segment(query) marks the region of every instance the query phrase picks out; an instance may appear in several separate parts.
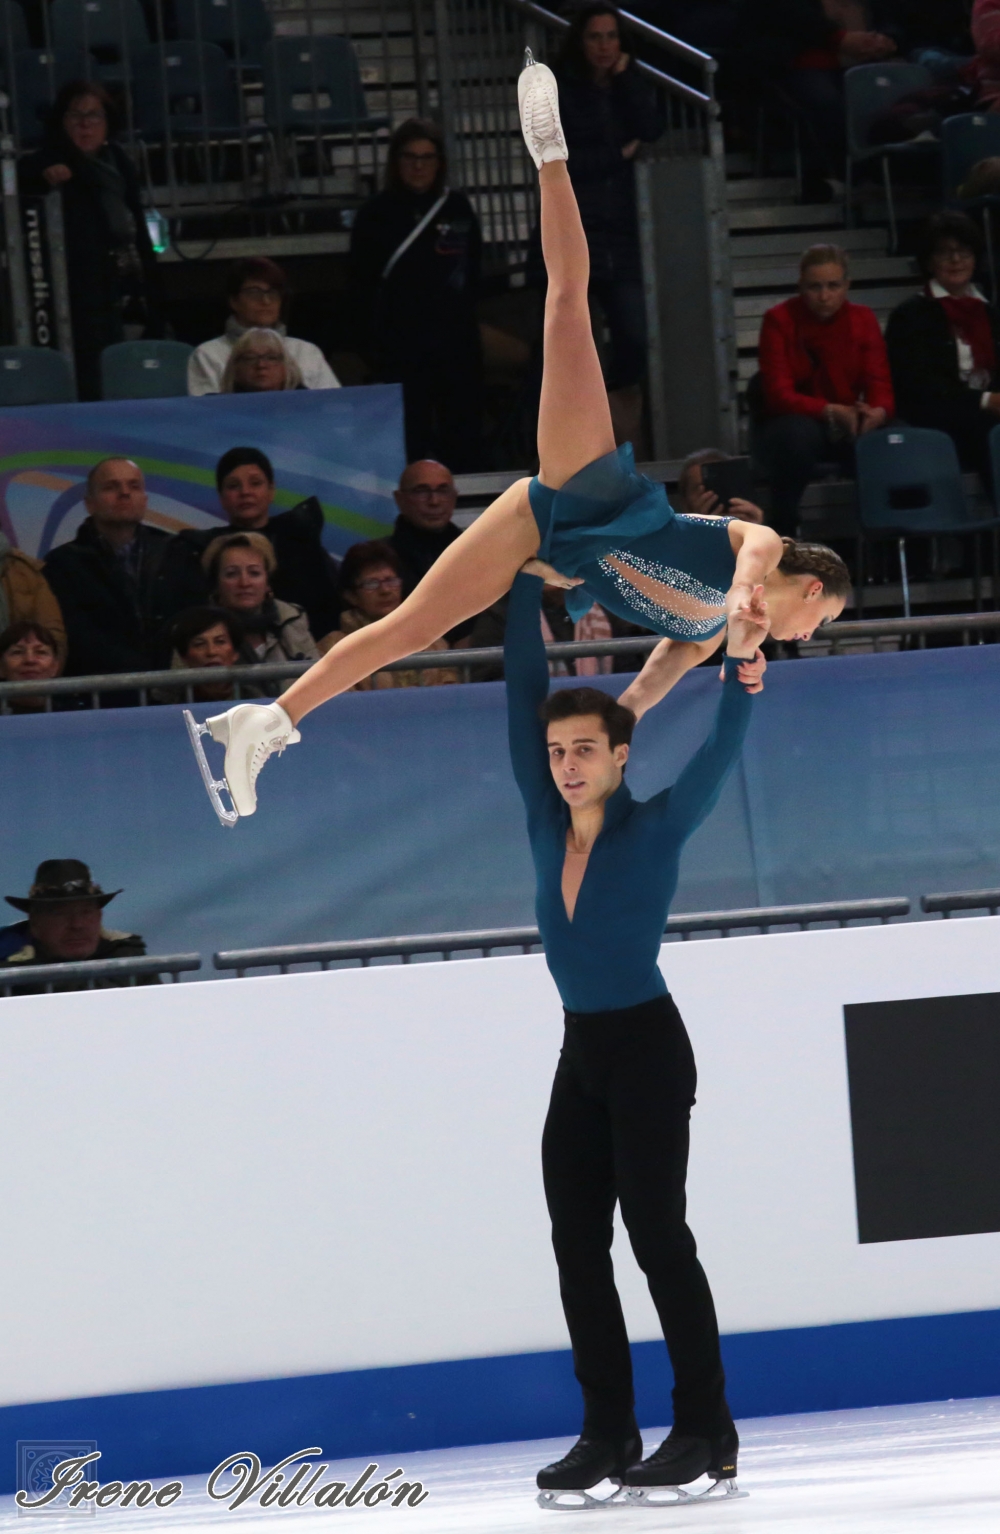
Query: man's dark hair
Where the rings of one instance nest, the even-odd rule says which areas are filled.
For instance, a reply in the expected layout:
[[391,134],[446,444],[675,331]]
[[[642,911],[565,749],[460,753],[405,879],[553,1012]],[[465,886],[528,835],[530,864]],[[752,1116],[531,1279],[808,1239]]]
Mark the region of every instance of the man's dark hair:
[[276,482],[273,466],[267,456],[257,448],[248,446],[240,446],[229,449],[218,461],[215,470],[217,489],[221,490],[225,478],[237,468],[246,465],[254,465],[261,470],[272,485]]
[[382,540],[374,540],[355,544],[349,548],[344,556],[340,566],[339,575],[341,588],[345,591],[351,591],[356,589],[366,569],[381,565],[388,565],[401,579],[403,574],[402,566],[394,548],[388,543]]
[[440,127],[428,119],[412,118],[405,121],[394,131],[389,142],[384,181],[385,190],[400,191],[405,189],[399,173],[399,160],[403,151],[409,144],[422,140],[428,140],[434,145],[438,158],[438,171],[430,192],[437,197],[443,191],[447,176],[447,156],[444,136]]
[[569,29],[565,33],[559,61],[562,68],[575,75],[587,77],[591,71],[584,54],[583,37],[586,28],[590,21],[601,16],[613,16],[621,36],[622,27],[619,10],[614,4],[603,3],[599,0],[592,0],[572,12]]
[[984,253],[984,236],[978,225],[968,214],[958,211],[946,211],[934,215],[929,219],[921,232],[917,249],[919,263],[925,275],[929,276],[931,260],[936,249],[948,239],[969,249],[978,262]]
[[227,296],[236,298],[247,281],[258,280],[279,291],[284,297],[288,292],[289,283],[287,275],[282,268],[269,258],[262,256],[252,256],[238,259],[231,264],[227,276]]
[[52,649],[53,653],[58,656],[59,650],[58,643],[55,637],[47,627],[31,619],[26,618],[17,621],[6,628],[0,635],[0,658],[16,644],[31,636]]
[[183,658],[193,640],[210,629],[220,624],[225,627],[235,649],[239,650],[245,637],[243,627],[237,616],[226,610],[209,606],[186,609],[174,621],[170,630],[170,642],[173,649]]
[[550,694],[538,712],[544,724],[577,716],[598,715],[612,747],[630,744],[636,721],[633,711],[620,703],[610,695],[596,688],[584,686],[557,690]]

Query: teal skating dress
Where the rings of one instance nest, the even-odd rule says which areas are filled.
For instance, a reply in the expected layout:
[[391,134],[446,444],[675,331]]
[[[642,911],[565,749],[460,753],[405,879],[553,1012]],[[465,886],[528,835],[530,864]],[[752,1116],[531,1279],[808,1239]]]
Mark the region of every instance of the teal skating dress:
[[663,488],[636,472],[632,447],[628,443],[586,466],[557,491],[534,479],[528,494],[542,542],[537,556],[565,575],[583,578],[584,585],[566,591],[566,609],[576,620],[596,602],[625,620],[679,641],[705,640],[719,633],[726,626],[725,600],[737,563],[728,535],[729,517],[701,518],[674,513]]

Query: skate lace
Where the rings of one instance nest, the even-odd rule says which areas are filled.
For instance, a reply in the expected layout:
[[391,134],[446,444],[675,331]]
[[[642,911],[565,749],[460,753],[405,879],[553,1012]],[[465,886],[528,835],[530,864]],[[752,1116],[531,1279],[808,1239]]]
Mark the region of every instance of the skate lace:
[[272,754],[282,755],[288,743],[286,739],[279,737],[266,742],[262,742],[256,746],[251,760],[249,773],[251,786],[255,783],[258,774]]
[[548,91],[543,87],[531,91],[526,100],[526,119],[525,126],[531,138],[540,147],[552,142],[557,142],[561,136],[560,123]]

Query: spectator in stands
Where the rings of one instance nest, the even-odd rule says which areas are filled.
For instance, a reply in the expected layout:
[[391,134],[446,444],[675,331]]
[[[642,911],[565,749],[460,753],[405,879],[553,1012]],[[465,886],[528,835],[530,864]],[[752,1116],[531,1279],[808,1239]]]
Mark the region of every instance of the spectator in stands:
[[754,503],[741,497],[731,497],[727,504],[723,505],[716,494],[703,484],[702,469],[705,464],[731,461],[734,456],[710,447],[687,454],[682,466],[673,500],[676,510],[686,515],[724,515],[760,524],[765,520],[763,511]]
[[304,389],[302,377],[297,364],[288,351],[285,342],[277,331],[257,328],[245,331],[233,344],[222,375],[220,390],[221,394],[251,392],[279,392]]
[[[54,859],[40,863],[27,897],[6,896],[7,903],[28,914],[23,929],[26,942],[0,962],[0,973],[7,979],[12,971],[32,965],[68,963],[96,959],[134,958],[146,954],[146,944],[140,935],[105,929],[102,924],[102,910],[121,890],[105,894],[92,878],[87,864],[75,859]],[[99,988],[128,984],[129,979],[105,977],[94,982]],[[57,990],[87,989],[86,979],[60,982]],[[17,994],[30,994],[43,988],[32,984],[17,988]],[[157,983],[158,976],[139,977],[138,983]]]
[[43,573],[43,564],[12,545],[0,531],[0,631],[27,619],[42,626],[53,636],[60,663],[66,659],[66,634],[61,609]]
[[[61,666],[57,638],[50,630],[30,619],[20,619],[0,633],[0,680],[17,683],[52,679],[60,674]],[[9,700],[8,707],[15,713],[41,712],[45,709],[45,697],[29,695]]]
[[[216,669],[251,662],[255,658],[247,653],[243,624],[232,609],[202,606],[190,609],[180,614],[171,626],[170,637],[172,648],[171,669],[197,668]],[[230,681],[206,682],[193,688],[193,702],[216,702],[233,700],[236,686]],[[269,690],[257,688],[240,681],[240,697],[270,695]],[[165,693],[161,701],[175,701],[175,695]]]
[[[342,616],[340,629],[321,642],[320,650],[325,653],[349,634],[387,615],[400,605],[404,592],[403,568],[393,548],[386,540],[355,544],[347,551],[341,566],[342,591],[346,605]],[[454,668],[412,669],[378,672],[360,681],[354,690],[367,690],[457,683],[461,678]],[[443,638],[430,645],[431,650],[447,651],[449,646]]]
[[569,151],[569,170],[587,237],[591,263],[590,293],[605,314],[611,341],[605,373],[617,441],[638,441],[642,426],[642,383],[646,368],[646,313],[638,228],[633,159],[641,144],[658,139],[665,125],[654,88],[639,72],[633,57],[622,49],[617,9],[594,0],[573,14],[558,68],[560,114]]
[[847,253],[835,246],[820,244],[807,248],[800,261],[799,294],[766,311],[759,339],[759,386],[766,418],[757,433],[757,450],[771,474],[774,525],[781,535],[795,536],[800,495],[825,462],[836,461],[847,471],[852,470],[854,438],[884,425],[894,415],[895,405],[885,345],[873,310],[848,300],[849,281]]
[[405,467],[394,497],[399,512],[389,541],[402,567],[406,595],[414,588],[444,551],[462,533],[452,520],[457,503],[457,488],[452,474],[443,464],[433,460],[418,460]]
[[114,138],[117,114],[107,91],[98,82],[75,79],[58,90],[50,115],[42,148],[19,162],[20,190],[32,196],[60,190],[66,239],[67,267],[78,393],[81,400],[101,399],[100,351],[132,334],[160,334],[159,285],[155,256],[146,225],[139,181],[131,159]]
[[366,312],[370,348],[377,378],[403,385],[407,454],[410,459],[439,458],[461,471],[482,468],[482,356],[476,312],[481,262],[481,232],[473,207],[463,192],[448,189],[445,145],[440,127],[429,121],[410,119],[397,127],[389,143],[384,189],[360,207],[351,234],[351,270],[354,287]]
[[156,587],[159,563],[170,535],[143,522],[148,507],[143,473],[133,461],[119,457],[102,459],[88,473],[85,503],[88,513],[73,540],[54,549],[45,560],[44,573],[62,609],[68,637],[67,674],[80,676],[140,671],[153,664],[153,639],[156,626]]
[[897,41],[888,33],[872,29],[863,0],[743,0],[737,46],[743,64],[779,105],[785,105],[803,125],[804,201],[827,201],[841,194],[846,151],[843,73],[854,65],[882,62],[897,54]]
[[992,483],[988,438],[1000,419],[1000,316],[974,283],[975,268],[984,246],[979,226],[962,212],[945,212],[932,217],[924,232],[919,256],[927,281],[924,291],[904,301],[888,318],[886,341],[899,413],[914,426],[941,429],[953,437],[964,468],[977,470],[988,485]]
[[[324,514],[319,500],[314,495],[275,515],[275,473],[269,458],[256,447],[234,447],[222,455],[214,469],[220,503],[231,530],[260,532],[271,542],[278,565],[271,580],[275,598],[301,606],[305,611],[313,638],[318,640],[338,627],[340,611],[337,565],[323,545]],[[207,546],[220,534],[218,528],[186,528],[170,540],[161,565],[162,607],[167,617],[206,602],[209,590],[201,559]]]
[[[202,557],[213,604],[239,618],[245,635],[244,655],[253,663],[318,659],[319,652],[310,632],[302,606],[275,599],[271,587],[271,579],[276,569],[275,555],[269,540],[259,532],[236,532],[219,536],[211,542]],[[282,690],[291,683],[289,678],[274,690]]]
[[288,336],[282,320],[282,310],[288,295],[288,277],[277,264],[264,256],[239,259],[229,269],[227,289],[230,312],[223,335],[203,343],[193,352],[188,365],[188,394],[195,395],[223,392],[222,379],[234,343],[249,329],[263,329],[277,332],[283,337],[286,351],[298,368],[303,388],[311,389],[335,388],[340,384],[318,347],[309,342]]

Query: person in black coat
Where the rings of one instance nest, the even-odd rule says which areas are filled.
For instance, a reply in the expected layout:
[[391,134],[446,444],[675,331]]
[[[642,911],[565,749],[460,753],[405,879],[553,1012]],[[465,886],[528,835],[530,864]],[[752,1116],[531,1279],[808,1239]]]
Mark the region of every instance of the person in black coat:
[[973,282],[977,261],[982,253],[983,237],[975,221],[960,212],[947,212],[931,218],[923,235],[919,257],[928,282],[922,292],[901,303],[891,314],[886,329],[886,341],[898,412],[910,425],[940,429],[953,437],[963,468],[977,470],[989,486],[992,482],[988,437],[1000,420],[1000,317]]
[[477,217],[466,195],[448,188],[444,139],[437,125],[412,118],[396,129],[390,141],[384,189],[360,207],[352,230],[350,259],[353,288],[365,311],[371,352],[378,379],[403,384],[407,460],[438,458],[457,471],[482,469],[482,358],[476,311],[481,267],[481,235]]
[[[93,466],[88,477],[85,502],[89,515],[80,526],[74,540],[49,552],[43,572],[61,607],[66,626],[68,646],[67,675],[84,676],[146,670],[153,665],[154,595],[159,563],[170,535],[142,523],[148,506],[142,471],[130,459],[108,458]],[[109,694],[113,703],[137,702],[133,694]]]
[[124,324],[144,326],[146,336],[160,334],[159,285],[155,257],[146,225],[137,174],[125,150],[113,140],[114,110],[109,94],[98,83],[79,80],[66,83],[56,96],[42,148],[20,162],[19,179],[22,195],[46,195],[55,188],[60,189],[65,230],[68,281],[79,399],[101,399],[99,356],[104,347],[125,340]]
[[[318,641],[339,627],[338,567],[321,542],[325,520],[318,498],[311,496],[286,511],[273,516],[274,468],[264,453],[253,447],[234,447],[224,454],[216,464],[216,480],[220,501],[232,531],[258,531],[269,539],[278,564],[271,583],[275,598],[304,608],[312,636]],[[163,624],[187,608],[204,606],[209,597],[208,581],[201,563],[203,553],[223,529],[218,527],[185,529],[169,539],[159,566],[154,600],[161,641],[161,657],[170,650]]]
[[618,13],[613,7],[592,2],[574,15],[557,70],[561,119],[569,152],[568,167],[588,242],[591,266],[590,291],[606,317],[611,343],[605,374],[618,436],[634,437],[641,415],[640,385],[645,373],[647,348],[645,302],[637,216],[633,159],[642,142],[654,142],[663,132],[664,120],[654,89],[621,46]]

